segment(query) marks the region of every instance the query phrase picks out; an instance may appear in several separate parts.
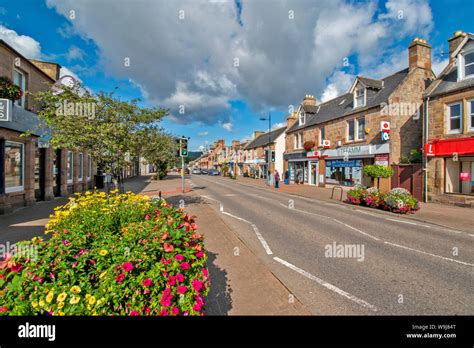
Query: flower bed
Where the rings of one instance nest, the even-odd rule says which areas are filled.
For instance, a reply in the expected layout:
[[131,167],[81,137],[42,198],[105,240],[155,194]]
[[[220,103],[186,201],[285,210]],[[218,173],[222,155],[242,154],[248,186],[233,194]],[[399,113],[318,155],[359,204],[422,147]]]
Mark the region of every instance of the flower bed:
[[402,188],[395,188],[386,194],[381,193],[378,189],[374,187],[366,188],[360,185],[357,185],[347,192],[347,201],[352,204],[359,205],[363,205],[374,208],[379,208],[396,213],[403,213],[401,214],[413,213],[420,209],[419,202],[406,190]]
[[79,195],[65,205],[56,209],[47,226],[46,233],[53,233],[49,241],[37,238],[19,245],[33,247],[38,255],[24,255],[8,256],[0,265],[0,314],[15,315],[164,315],[202,315],[205,297],[209,290],[209,274],[204,265],[207,258],[203,243],[203,237],[196,232],[197,227],[192,217],[162,201],[151,200],[147,197],[129,193],[120,195],[113,193],[109,195],[102,192]]

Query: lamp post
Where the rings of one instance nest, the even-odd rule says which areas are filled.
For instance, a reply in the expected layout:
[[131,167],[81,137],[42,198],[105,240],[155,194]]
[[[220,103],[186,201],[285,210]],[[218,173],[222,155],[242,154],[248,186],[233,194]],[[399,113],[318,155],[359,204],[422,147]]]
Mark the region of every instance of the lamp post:
[[267,150],[267,159],[266,157],[267,165],[267,183],[270,184],[271,184],[271,170],[270,172],[271,158],[271,114],[269,111],[268,118],[263,117],[259,119],[262,121],[267,121],[268,119],[268,130],[269,138]]

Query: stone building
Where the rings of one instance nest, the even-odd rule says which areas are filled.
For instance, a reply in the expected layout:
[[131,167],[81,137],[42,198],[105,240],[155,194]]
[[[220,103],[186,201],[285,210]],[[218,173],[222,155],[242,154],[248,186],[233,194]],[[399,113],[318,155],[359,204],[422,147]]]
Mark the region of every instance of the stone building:
[[[288,117],[286,136],[285,169],[289,169],[291,182],[300,181],[311,185],[322,186],[329,184],[351,186],[358,184],[371,185],[371,179],[363,175],[363,167],[370,164],[379,164],[388,165],[399,164],[402,158],[414,150],[421,152],[422,113],[423,93],[435,76],[431,68],[431,46],[424,40],[416,38],[408,46],[408,67],[389,76],[377,79],[358,76],[347,93],[323,103],[317,103],[315,96],[307,95],[296,111]],[[384,190],[390,189],[391,180],[386,180],[381,184]]]
[[470,206],[474,206],[474,34],[458,31],[448,40],[449,46],[449,60],[448,64],[438,77],[427,90],[425,96],[425,101],[428,105],[428,111],[425,116],[424,128],[425,146],[425,164],[426,200]]
[[[39,121],[36,115],[39,109],[39,105],[29,93],[35,93],[49,89],[58,80],[60,67],[58,64],[27,59],[4,41],[0,39],[0,77],[7,77],[20,87],[24,93],[22,97],[14,102],[4,99],[0,101],[0,214],[8,213],[17,207],[33,205],[37,200],[50,200],[57,196],[66,195],[73,192],[82,191],[92,186],[95,172],[95,166],[90,157],[85,153],[76,153],[65,149],[55,150],[48,146],[47,141],[37,126]],[[20,137],[26,131],[33,131],[33,135],[26,137]]]

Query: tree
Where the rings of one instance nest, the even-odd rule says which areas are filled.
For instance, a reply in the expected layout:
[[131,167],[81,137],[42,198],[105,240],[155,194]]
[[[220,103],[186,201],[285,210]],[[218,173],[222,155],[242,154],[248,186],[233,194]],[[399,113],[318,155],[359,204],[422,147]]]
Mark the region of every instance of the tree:
[[392,176],[394,172],[392,168],[387,166],[381,165],[367,165],[366,167],[365,165],[363,170],[365,175],[374,178],[377,182],[376,187],[379,188],[379,178],[388,178]]
[[175,138],[161,129],[153,127],[149,127],[140,131],[139,137],[141,140],[141,153],[148,163],[153,164],[156,169],[157,178],[161,180],[166,176],[167,172],[173,165],[175,158]]
[[123,173],[126,165],[130,163],[127,157],[131,158],[140,155],[140,142],[141,130],[154,125],[167,114],[167,110],[155,108],[144,108],[137,105],[139,100],[122,101],[114,97],[112,93],[101,92],[94,94],[85,89],[79,82],[71,86],[61,86],[60,90],[50,90],[36,94],[35,98],[42,103],[42,109],[38,114],[39,118],[43,121],[48,138],[54,148],[66,148],[76,151],[86,151],[102,170],[112,174],[115,183],[123,193]]

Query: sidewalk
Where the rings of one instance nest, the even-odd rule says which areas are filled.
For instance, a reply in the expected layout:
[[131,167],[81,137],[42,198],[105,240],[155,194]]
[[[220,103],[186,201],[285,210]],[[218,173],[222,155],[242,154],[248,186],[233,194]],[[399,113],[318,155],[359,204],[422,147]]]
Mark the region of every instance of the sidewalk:
[[[185,194],[181,194],[181,181],[178,175],[170,175],[163,181],[152,181],[147,177],[129,179],[125,186],[126,190],[139,191],[148,195],[156,195],[161,191],[163,198],[177,206],[180,201],[184,202],[186,212],[191,215],[195,215],[198,231],[204,235],[206,248],[208,252],[208,266],[211,276],[211,291],[207,299],[206,315],[306,315],[310,314],[296,298],[290,303],[290,294],[288,290],[243,242],[238,237],[225,223],[218,214],[199,195],[199,188],[194,188],[192,192],[187,185],[185,189]],[[234,254],[238,249],[238,255]]]
[[341,194],[339,189],[334,190],[334,198],[331,200],[332,187],[316,187],[308,185],[298,185],[294,184],[286,185],[280,181],[280,188],[276,189],[267,185],[264,179],[255,179],[244,177],[238,177],[236,181],[242,184],[267,188],[267,189],[286,193],[308,198],[346,205],[352,208],[362,209],[366,209],[371,212],[385,214],[395,217],[421,221],[447,227],[472,233],[474,230],[474,209],[440,204],[436,203],[424,203],[420,202],[421,209],[414,214],[407,215],[391,213],[376,209],[369,208],[361,206],[356,206],[345,203],[347,191],[351,188],[343,186],[342,203],[340,200]]

